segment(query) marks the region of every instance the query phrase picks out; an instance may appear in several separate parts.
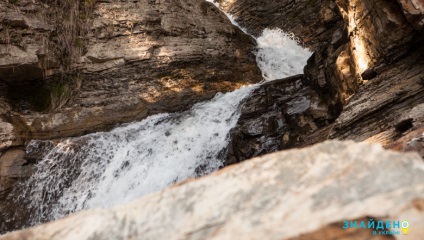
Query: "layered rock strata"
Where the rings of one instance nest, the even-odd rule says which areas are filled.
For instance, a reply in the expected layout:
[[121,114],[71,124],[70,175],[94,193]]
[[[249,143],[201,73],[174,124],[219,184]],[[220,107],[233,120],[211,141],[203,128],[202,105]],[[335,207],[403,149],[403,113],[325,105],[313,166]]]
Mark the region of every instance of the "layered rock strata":
[[[411,150],[410,145],[414,145],[413,149],[420,152],[424,145],[414,139],[422,134],[424,110],[422,106],[424,99],[423,94],[424,86],[422,82],[424,78],[423,51],[424,36],[422,30],[423,9],[419,1],[381,1],[377,0],[357,1],[337,0],[337,6],[341,24],[337,24],[326,33],[328,40],[323,40],[317,35],[313,38],[320,43],[315,49],[304,70],[303,85],[315,92],[319,98],[318,102],[325,103],[327,110],[326,122],[318,127],[318,131],[312,131],[300,138],[294,146],[303,146],[321,141],[328,138],[348,139],[381,143],[386,147],[403,151]],[[306,39],[299,30],[299,26],[292,27],[283,22],[273,20],[290,9],[305,7],[306,1],[292,2],[296,7],[276,8],[274,3],[255,4],[241,3],[244,1],[221,1],[221,7],[230,11],[243,23],[249,23],[254,17],[256,22],[266,22],[263,26],[253,25],[252,29],[262,29],[266,27],[279,27],[286,31],[293,32],[302,40]],[[253,156],[288,148],[293,146],[293,142],[287,142],[287,130],[281,128],[272,133],[273,139],[264,132],[247,138],[242,129],[254,128],[254,122],[260,122],[263,117],[243,114],[237,128],[233,133],[233,141],[229,146],[231,153],[234,141],[244,143],[246,138],[252,144],[238,145],[244,153],[248,153],[246,158],[240,153],[237,161]],[[281,98],[276,98],[264,108],[261,100],[263,96],[255,95],[247,102],[258,102],[258,109],[270,109],[261,113],[265,116],[275,114],[275,109],[267,106],[279,106]],[[276,84],[280,92],[289,91],[291,86]],[[284,107],[278,109],[280,117],[289,115]],[[319,28],[308,25],[310,31],[320,32]],[[299,132],[298,126],[302,121],[292,123]],[[324,4],[320,8],[324,13],[328,5]],[[311,18],[319,18],[320,14],[314,14]],[[258,10],[261,14],[255,14]]]
[[[0,6],[2,33],[10,37],[10,41],[0,45],[4,56],[0,63],[0,78],[2,91],[2,109],[0,117],[2,132],[0,143],[0,149],[20,145],[33,138],[48,139],[81,135],[87,133],[110,128],[120,123],[138,120],[155,113],[178,111],[189,108],[193,103],[211,98],[215,93],[234,90],[244,84],[256,82],[262,78],[256,65],[254,54],[255,42],[232,25],[228,19],[211,3],[193,0],[174,3],[163,1],[106,1],[98,2],[94,5],[90,30],[85,37],[83,53],[73,66],[77,73],[70,75],[50,75],[52,65],[46,66],[43,62],[50,45],[55,45],[48,38],[54,38],[58,29],[52,29],[53,25],[28,13],[28,7],[32,12],[55,11],[51,6],[39,2],[14,5],[2,2]],[[49,62],[54,62],[56,56],[49,58]]]

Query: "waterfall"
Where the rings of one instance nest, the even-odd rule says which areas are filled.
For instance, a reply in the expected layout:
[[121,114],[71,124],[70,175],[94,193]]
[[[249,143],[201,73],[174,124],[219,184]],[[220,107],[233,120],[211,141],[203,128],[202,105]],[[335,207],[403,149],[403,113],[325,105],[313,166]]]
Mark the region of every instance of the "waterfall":
[[[221,167],[223,159],[220,159],[219,154],[227,145],[229,132],[236,124],[240,115],[240,103],[259,85],[245,86],[230,93],[218,93],[212,100],[194,105],[190,110],[179,113],[154,115],[143,120],[125,125],[108,132],[100,132],[76,138],[70,138],[59,143],[44,155],[43,159],[36,165],[36,170],[32,176],[22,187],[25,191],[21,197],[29,201],[28,205],[33,211],[31,218],[31,225],[60,218],[70,213],[84,209],[101,207],[105,208],[128,202],[149,193],[160,190],[171,184],[193,177],[198,177],[215,171]],[[299,46],[291,36],[278,29],[266,29],[258,39],[257,57],[258,65],[262,70],[265,80],[272,80],[302,73],[302,69],[311,53]],[[40,141],[30,142],[28,148],[35,147]]]
[[[299,45],[299,40],[292,34],[285,33],[280,28],[268,29],[266,28],[258,38],[256,38],[257,44],[257,49],[256,58],[258,66],[262,72],[264,80],[269,81],[284,78],[303,73],[303,68],[306,64],[307,59],[311,56],[311,52]],[[234,25],[240,29],[246,34],[250,35],[247,30],[239,25],[236,18],[230,14],[224,12],[233,25]],[[212,3],[217,7],[220,8],[219,4],[217,0],[205,0]]]
[[[58,219],[72,212],[88,208],[101,207],[110,207],[130,201],[144,195],[164,188],[169,185],[192,177],[196,177],[216,171],[222,164],[218,157],[219,152],[226,147],[226,140],[227,134],[236,124],[240,114],[237,110],[241,100],[248,96],[254,86],[250,86],[225,94],[217,94],[212,100],[194,105],[189,111],[171,114],[160,114],[149,117],[142,121],[129,124],[115,129],[109,132],[101,132],[63,141],[51,150],[37,166],[37,171],[27,183],[31,197],[30,207],[36,210],[32,220],[37,223],[47,219]],[[28,147],[38,143],[34,140]]]
[[256,55],[258,67],[262,70],[264,79],[268,81],[287,77],[302,73],[307,60],[311,55],[310,51],[300,46],[293,34],[288,34],[277,28],[275,29],[265,29],[257,39],[257,45],[258,51]]

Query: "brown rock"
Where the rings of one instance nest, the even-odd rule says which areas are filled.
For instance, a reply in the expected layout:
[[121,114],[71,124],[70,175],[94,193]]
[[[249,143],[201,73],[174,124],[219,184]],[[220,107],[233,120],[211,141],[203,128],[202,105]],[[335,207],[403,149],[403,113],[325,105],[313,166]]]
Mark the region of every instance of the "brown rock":
[[27,162],[24,158],[25,154],[22,149],[10,149],[0,156],[0,207],[1,217],[0,228],[2,232],[7,229],[11,229],[15,228],[21,224],[26,216],[27,211],[25,207],[17,205],[16,196],[11,196],[10,192],[18,182],[28,178],[32,172],[32,165],[27,165]]
[[[313,55],[305,69],[305,75],[316,91],[323,93],[326,98],[332,99],[334,106],[347,103],[350,98],[356,93],[362,80],[367,80],[377,75],[370,70],[366,72],[367,69],[373,69],[378,74],[382,65],[390,65],[409,53],[410,49],[420,45],[422,37],[405,18],[404,14],[396,1],[380,1],[376,0],[358,1],[350,1],[338,0],[336,2],[344,19],[346,27],[344,29],[340,27],[333,31],[331,42],[322,45]],[[393,34],[393,29],[397,29],[396,34]]]
[[[335,109],[341,114],[330,133],[330,138],[345,139],[351,139],[361,141],[368,139],[373,142],[379,142],[387,145],[411,131],[423,126],[423,111],[420,106],[423,102],[423,88],[422,79],[424,79],[422,53],[423,36],[413,27],[396,1],[380,1],[376,0],[362,1],[349,1],[339,0],[337,3],[347,25],[347,29],[334,31],[332,44],[325,44],[313,54],[305,69],[306,82],[329,103],[331,109]],[[410,126],[406,124],[408,119],[412,120]],[[348,38],[342,38],[344,34],[348,34]],[[370,82],[362,81],[372,79]],[[396,33],[392,32],[395,27]]]
[[12,178],[18,178],[26,176],[30,173],[21,167],[27,162],[23,158],[25,154],[21,149],[13,149],[4,153],[0,158],[0,177],[5,178],[5,177]]
[[391,131],[389,130],[377,135],[370,138],[365,141],[370,142],[377,142],[382,143],[384,147],[398,151],[413,151],[417,152],[424,158],[424,126],[414,130],[409,130],[401,137],[395,141],[392,140],[394,134],[390,135]]
[[[362,1],[352,1],[338,0],[337,3],[348,27],[349,35],[350,39],[351,55],[355,63],[358,74],[363,73],[366,69],[371,68],[383,62],[391,62],[400,56],[404,55],[410,46],[409,43],[413,42],[419,33],[413,29],[412,25],[407,21],[397,2],[393,0],[389,1],[370,0]],[[393,29],[396,29],[396,34],[393,33]]]
[[418,48],[415,53],[386,68],[377,77],[361,86],[361,87],[354,97],[352,97],[337,120],[334,128],[331,133],[330,137],[340,139],[350,139],[358,141],[362,141],[371,138],[375,142],[379,142],[386,145],[394,141],[410,131],[417,129],[424,125],[424,88],[421,81],[424,77],[424,60],[420,51]]
[[322,43],[331,41],[331,36],[335,29],[339,28],[342,19],[337,6],[332,0],[317,1],[303,0],[298,1],[282,0],[278,1],[268,0],[264,0],[259,3],[255,1],[243,0],[234,1],[226,0],[218,0],[222,9],[235,17],[240,25],[248,30],[248,32],[258,37],[265,28],[279,28],[286,32],[294,34],[305,46],[314,50],[318,48]]
[[[46,64],[45,58],[39,55],[40,52],[47,52],[46,46],[49,45],[49,36],[53,30],[52,26],[47,23],[41,16],[37,18],[32,14],[27,14],[16,6],[8,3],[7,1],[0,2],[0,24],[5,29],[0,32],[0,81],[10,84],[24,84],[48,76],[56,70],[52,69],[58,66],[50,66]],[[46,9],[38,8],[37,10],[42,16]],[[48,61],[53,62],[58,61],[52,57]]]
[[[321,45],[317,46],[305,69],[305,75],[302,79],[304,86],[316,93],[317,102],[323,102],[329,111],[319,112],[328,119],[334,119],[341,115],[335,124],[312,125],[308,131],[302,130],[293,138],[293,132],[288,133],[286,128],[272,128],[272,137],[263,132],[268,128],[268,119],[278,115],[277,119],[282,119],[281,114],[298,113],[303,111],[302,106],[307,106],[307,97],[301,96],[286,103],[292,108],[284,109],[286,112],[275,114],[272,104],[279,106],[280,102],[277,98],[269,97],[249,103],[244,108],[250,110],[243,115],[247,120],[240,120],[239,130],[233,132],[234,139],[228,151],[229,159],[244,159],[286,147],[307,145],[327,138],[350,139],[361,141],[368,139],[387,145],[411,131],[423,125],[422,118],[424,111],[419,107],[424,98],[422,94],[424,76],[421,70],[423,66],[421,57],[423,37],[414,27],[407,15],[406,7],[402,10],[396,1],[380,1],[376,0],[360,1],[341,1],[336,1],[346,25],[340,24],[331,29],[331,38],[324,40],[319,37]],[[243,26],[254,32],[265,27],[272,26],[271,19],[278,14],[287,14],[296,9],[306,8],[304,13],[316,8],[312,6],[306,6],[304,1],[296,1],[289,4],[271,2],[259,3],[243,1],[220,1],[221,7],[235,16]],[[306,122],[315,121],[316,117],[311,115],[309,119],[297,118],[287,125],[296,126],[294,132],[298,132]],[[300,29],[296,16],[292,17],[293,21],[274,23],[285,30],[290,29],[289,24],[294,24],[293,29]],[[316,12],[320,12],[320,19],[332,19],[328,15],[328,5],[324,4]],[[263,98],[268,94],[263,93],[252,98]],[[309,23],[308,27],[315,26],[313,31],[319,31],[317,26]],[[318,14],[312,14],[308,19],[316,19]],[[393,27],[397,29],[396,34],[393,33]],[[315,23],[323,25],[322,20]],[[414,1],[413,5],[420,9]],[[265,23],[262,27],[257,23]],[[297,36],[303,36],[298,31]],[[372,82],[362,81],[372,79]],[[279,9],[278,4],[283,4]],[[410,125],[406,124],[411,119]]]
[[403,11],[408,21],[413,25],[416,30],[422,30],[422,29],[424,25],[424,1],[420,0],[397,0],[401,5]]
[[[23,49],[15,37],[9,45],[0,45],[7,57],[0,59],[0,81],[7,83],[7,96],[2,96],[12,104],[12,111],[5,111],[0,115],[1,122],[0,127],[7,130],[0,143],[3,148],[21,143],[33,138],[46,139],[74,136],[96,131],[109,129],[121,123],[139,120],[156,113],[181,111],[189,108],[196,102],[212,98],[218,92],[231,91],[245,84],[256,82],[262,79],[253,54],[255,46],[254,40],[235,28],[225,16],[211,3],[194,0],[185,2],[147,1],[109,1],[97,2],[94,7],[92,23],[81,59],[74,64],[79,70],[79,74],[69,74],[65,77],[55,75],[49,78],[46,82],[42,80],[46,71],[55,72],[40,66],[40,60],[48,58],[48,49],[41,49],[43,37],[53,33],[46,30],[40,32],[30,24],[25,28],[8,25],[11,30],[25,37],[22,41],[27,42],[26,38],[31,38],[31,45]],[[28,80],[10,74],[18,62],[22,66],[36,66],[32,68],[19,69],[18,73],[32,81],[22,86]],[[0,9],[8,13],[13,6],[1,2]],[[14,7],[14,13],[25,19],[26,15],[24,11]]]

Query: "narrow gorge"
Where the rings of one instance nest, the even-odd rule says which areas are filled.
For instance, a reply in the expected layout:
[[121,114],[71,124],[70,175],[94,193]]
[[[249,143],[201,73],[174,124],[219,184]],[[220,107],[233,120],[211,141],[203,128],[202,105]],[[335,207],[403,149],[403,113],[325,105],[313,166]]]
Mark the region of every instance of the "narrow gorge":
[[[424,2],[420,0],[310,1],[185,0],[181,1],[157,0],[65,0],[2,0],[0,4],[0,229],[0,239],[354,239],[419,239],[424,236]],[[375,222],[375,228],[345,227],[345,222]],[[402,222],[402,229],[390,224],[380,229],[380,222]],[[411,226],[406,234],[403,225],[406,220]]]

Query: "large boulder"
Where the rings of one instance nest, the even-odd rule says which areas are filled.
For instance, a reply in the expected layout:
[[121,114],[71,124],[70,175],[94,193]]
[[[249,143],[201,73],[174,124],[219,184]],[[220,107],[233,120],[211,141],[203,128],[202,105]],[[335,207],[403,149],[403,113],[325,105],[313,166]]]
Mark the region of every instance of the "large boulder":
[[[29,229],[10,233],[0,237],[1,240],[28,239],[207,239],[388,239],[420,239],[424,233],[424,163],[416,153],[403,154],[384,150],[380,146],[361,143],[329,141],[309,148],[279,152],[250,160],[197,180],[188,181],[147,196],[127,205],[111,209],[97,209],[78,213],[57,221]],[[399,225],[405,220],[409,221],[409,230],[405,236]],[[356,223],[356,227],[343,229],[347,222],[348,228]],[[382,236],[393,232],[395,236]]]
[[241,115],[236,126],[230,133],[230,141],[223,154],[225,160],[224,165],[230,165],[251,158],[280,150],[298,147],[302,147],[325,140],[328,127],[335,119],[338,115],[338,111],[329,107],[329,104],[315,91],[309,86],[304,83],[304,75],[297,75],[287,78],[273,81],[263,84],[258,88],[245,100],[241,109]]

